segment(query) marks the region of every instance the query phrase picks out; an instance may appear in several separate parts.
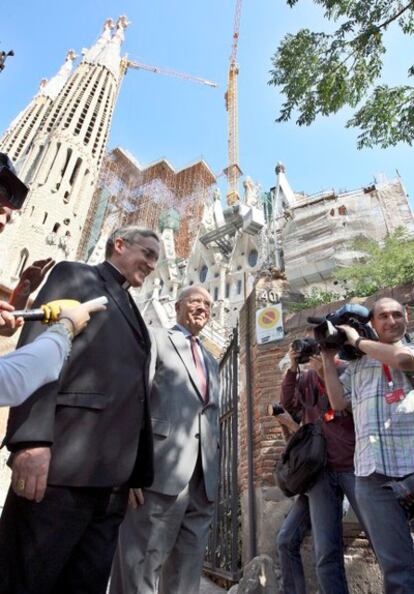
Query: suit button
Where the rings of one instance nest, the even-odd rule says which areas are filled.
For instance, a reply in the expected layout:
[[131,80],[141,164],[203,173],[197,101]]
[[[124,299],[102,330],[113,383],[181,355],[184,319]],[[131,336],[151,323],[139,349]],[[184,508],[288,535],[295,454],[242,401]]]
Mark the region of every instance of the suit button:
[[198,439],[200,438],[200,437],[199,433],[196,433],[194,437]]

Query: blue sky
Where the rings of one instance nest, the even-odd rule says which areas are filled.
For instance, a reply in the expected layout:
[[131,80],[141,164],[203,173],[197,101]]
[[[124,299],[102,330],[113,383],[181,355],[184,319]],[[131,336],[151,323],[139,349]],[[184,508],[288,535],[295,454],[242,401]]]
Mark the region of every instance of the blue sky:
[[[53,76],[63,62],[66,51],[72,47],[78,52],[94,43],[106,17],[126,14],[132,23],[126,32],[124,51],[132,59],[197,75],[218,82],[218,89],[141,71],[130,70],[124,80],[114,118],[108,147],[120,145],[131,151],[143,165],[165,156],[178,169],[202,156],[217,174],[227,165],[227,124],[224,103],[228,63],[232,39],[234,0],[112,0],[72,0],[68,2],[20,0],[2,3],[2,16],[0,24],[0,49],[13,48],[16,54],[0,75],[1,104],[0,117],[0,134],[36,92],[41,78]],[[243,0],[239,47],[239,128],[240,160],[241,168],[266,190],[275,183],[274,168],[278,160],[285,163],[290,184],[297,191],[316,192],[325,189],[349,190],[372,183],[374,174],[383,173],[392,179],[397,169],[410,196],[414,196],[414,182],[411,175],[413,156],[410,146],[400,145],[394,148],[357,151],[356,146],[356,131],[344,129],[344,124],[351,112],[345,110],[334,116],[320,119],[309,128],[299,128],[294,123],[278,124],[274,123],[282,99],[276,89],[267,85],[272,55],[283,36],[304,26],[320,30],[326,28],[320,9],[309,0],[303,0],[293,9],[289,9],[283,0]],[[406,71],[409,65],[410,39],[402,40],[399,33],[390,32],[384,79],[393,84],[407,82]]]

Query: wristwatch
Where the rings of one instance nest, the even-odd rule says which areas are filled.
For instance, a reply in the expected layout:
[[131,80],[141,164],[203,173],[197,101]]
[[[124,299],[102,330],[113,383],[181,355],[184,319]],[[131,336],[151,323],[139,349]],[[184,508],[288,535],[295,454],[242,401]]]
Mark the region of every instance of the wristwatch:
[[358,337],[354,344],[354,347],[359,350],[359,345],[362,340],[368,340],[364,337],[360,337],[362,336]]

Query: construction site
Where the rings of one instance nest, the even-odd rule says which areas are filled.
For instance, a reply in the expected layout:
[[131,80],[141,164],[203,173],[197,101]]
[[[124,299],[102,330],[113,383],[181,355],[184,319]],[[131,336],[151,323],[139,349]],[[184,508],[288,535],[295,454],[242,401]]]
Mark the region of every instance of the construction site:
[[78,254],[81,259],[88,260],[99,237],[103,223],[106,220],[112,228],[127,225],[134,224],[162,232],[167,225],[175,231],[175,249],[178,258],[188,258],[198,233],[205,205],[210,201],[212,189],[216,182],[214,174],[204,161],[195,162],[178,171],[165,159],[160,160],[143,168],[132,155],[118,146],[106,155],[88,216]]

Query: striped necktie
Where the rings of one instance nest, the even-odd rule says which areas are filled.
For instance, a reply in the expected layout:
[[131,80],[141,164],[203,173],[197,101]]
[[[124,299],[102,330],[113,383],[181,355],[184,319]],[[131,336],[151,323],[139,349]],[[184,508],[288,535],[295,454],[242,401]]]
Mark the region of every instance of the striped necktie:
[[194,336],[190,336],[190,341],[192,354],[197,374],[199,381],[200,392],[203,400],[206,402],[208,398],[208,389],[207,380],[203,364],[202,362],[197,344],[197,338]]

